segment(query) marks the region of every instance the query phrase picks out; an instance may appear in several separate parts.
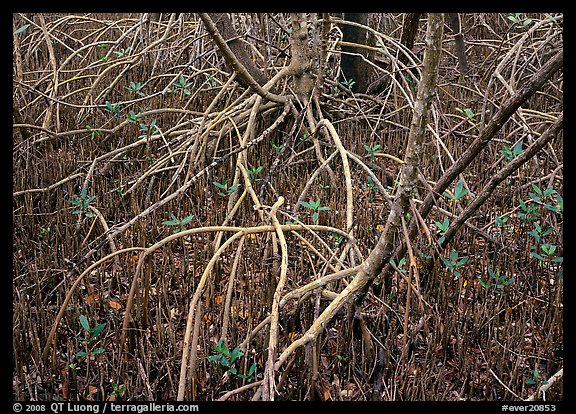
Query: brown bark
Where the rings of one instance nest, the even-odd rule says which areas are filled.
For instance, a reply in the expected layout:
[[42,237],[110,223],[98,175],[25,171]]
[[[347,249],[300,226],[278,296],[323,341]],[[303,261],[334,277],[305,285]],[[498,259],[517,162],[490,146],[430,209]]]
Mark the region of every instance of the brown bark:
[[441,45],[443,25],[443,14],[429,14],[421,84],[419,85],[409,137],[408,147],[406,151],[404,170],[401,174],[398,196],[391,209],[386,226],[377,244],[363,264],[361,268],[354,278],[346,287],[327,307],[302,337],[292,343],[279,357],[274,368],[278,369],[297,348],[306,344],[315,339],[319,335],[329,322],[346,303],[358,302],[363,299],[371,283],[379,274],[384,265],[388,262],[401,221],[401,217],[405,212],[416,183],[420,153],[423,149],[424,132],[432,100],[435,95],[438,67],[441,51]]
[[[405,17],[400,42],[404,45],[409,49],[412,50],[414,46],[414,43],[418,29],[419,21],[422,13],[407,13]],[[400,56],[400,61],[403,63],[407,63],[406,55],[402,54]]]
[[447,17],[448,25],[454,34],[455,38],[455,50],[457,58],[458,58],[459,70],[463,75],[468,71],[468,67],[465,48],[464,38],[461,30],[461,26],[460,17],[458,13],[447,13]]
[[[365,93],[369,85],[370,78],[369,76],[370,70],[369,65],[362,59],[368,57],[366,49],[346,45],[342,47],[341,68],[341,75],[340,79],[342,82],[353,80],[354,82],[351,88],[351,91]],[[342,41],[357,44],[366,44],[367,40],[366,31],[360,27],[344,24],[342,30],[343,36]],[[367,24],[368,18],[368,13],[344,13],[344,20],[365,25]]]
[[[253,79],[261,86],[265,85],[268,80],[268,78],[260,69],[249,54],[239,37],[227,13],[207,13],[211,18],[226,43],[237,59],[244,67]],[[241,76],[239,80],[245,87],[249,86]],[[233,66],[232,62],[228,61],[231,66]]]
[[[259,82],[252,76],[248,67],[255,66],[254,62],[248,57],[246,50],[244,56],[240,50],[233,51],[229,44],[231,40],[227,41],[218,28],[212,17],[212,16],[219,20],[223,19],[222,14],[214,13],[199,13],[199,16],[203,22],[207,30],[222,53],[226,61],[238,75],[239,82],[253,90],[264,98],[275,102],[284,104],[287,100],[286,96],[281,96],[274,94],[263,88]],[[240,60],[236,53],[241,53]]]
[[466,220],[471,217],[488,198],[502,181],[508,177],[522,165],[530,159],[546,145],[551,140],[556,137],[559,132],[563,127],[563,112],[554,123],[528,148],[521,154],[517,156],[511,161],[501,170],[492,176],[486,185],[478,195],[465,209],[451,225],[444,235],[444,240],[441,247],[446,246]]
[[[538,70],[530,80],[505,102],[475,140],[471,144],[462,155],[444,174],[438,181],[432,191],[428,193],[418,211],[423,220],[425,219],[435,203],[435,198],[437,194],[442,194],[456,177],[472,162],[482,149],[484,149],[509,118],[514,114],[516,110],[541,88],[543,84],[549,80],[563,65],[563,51],[561,50],[552,58]],[[406,252],[406,244],[401,242],[394,252],[392,257],[396,258],[403,257]],[[414,221],[410,226],[409,231],[410,238],[414,238],[419,228]],[[385,278],[394,271],[389,264],[383,272]]]

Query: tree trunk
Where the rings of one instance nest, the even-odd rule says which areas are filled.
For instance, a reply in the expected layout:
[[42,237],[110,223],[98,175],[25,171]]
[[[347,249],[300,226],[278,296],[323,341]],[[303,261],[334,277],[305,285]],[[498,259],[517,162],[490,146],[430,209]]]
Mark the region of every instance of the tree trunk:
[[388,261],[394,248],[394,241],[399,231],[401,220],[408,208],[410,199],[415,188],[427,121],[431,104],[436,92],[436,85],[440,58],[443,27],[443,14],[430,14],[428,20],[428,27],[425,40],[425,49],[421,80],[417,94],[404,162],[404,168],[401,174],[398,196],[392,206],[385,228],[376,245],[354,278],[340,294],[330,303],[302,337],[291,344],[279,357],[274,368],[278,369],[297,348],[308,343],[316,338],[345,304],[353,302],[358,303],[362,301],[370,285]]
[[[226,43],[237,59],[244,67],[254,80],[261,86],[265,85],[269,78],[261,71],[247,51],[235,30],[231,21],[227,13],[206,13],[210,17]],[[248,87],[248,86],[241,76],[239,79],[243,86]]]
[[[350,89],[355,92],[365,93],[370,82],[370,66],[364,61],[368,56],[367,50],[362,48],[346,45],[342,45],[341,72],[340,81],[350,84],[353,81],[352,87]],[[344,24],[342,31],[344,42],[365,45],[367,42],[367,35],[365,30],[357,26]],[[344,13],[344,20],[364,25],[367,25],[368,17],[368,13]]]

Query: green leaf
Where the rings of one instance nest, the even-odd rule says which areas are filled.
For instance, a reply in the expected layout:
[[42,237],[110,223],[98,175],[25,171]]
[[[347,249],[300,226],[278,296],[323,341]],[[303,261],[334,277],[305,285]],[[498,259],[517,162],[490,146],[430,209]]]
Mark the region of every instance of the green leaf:
[[222,356],[220,363],[222,365],[228,367],[230,367],[230,362],[226,357]]
[[330,210],[330,207],[324,206],[320,207],[318,207],[317,210],[320,211],[326,211]]
[[311,205],[307,202],[305,201],[301,201],[300,204],[304,207],[311,209],[312,209]]
[[456,199],[459,199],[466,195],[468,192],[468,191],[464,186],[463,182],[460,180],[456,183],[455,194]]
[[403,267],[406,261],[406,259],[404,256],[403,258],[399,260],[398,267],[401,268]]
[[537,202],[540,202],[541,200],[541,198],[535,194],[531,192],[529,193],[529,197],[533,200]]
[[30,25],[31,24],[26,24],[24,25],[19,28],[13,33],[14,35],[17,34],[24,32]]
[[543,195],[544,199],[545,198],[549,197],[557,192],[550,186],[549,186],[544,190]]
[[89,323],[85,315],[80,315],[79,320],[79,321],[81,325],[86,331],[90,332],[90,328]]
[[449,260],[445,258],[441,258],[441,259],[445,266],[449,269],[453,269],[454,267],[453,263],[449,261]]
[[453,248],[450,254],[450,259],[452,263],[455,263],[458,258],[458,254],[456,250],[454,249]]
[[182,219],[181,224],[183,226],[187,224],[194,218],[194,214],[192,214]]
[[91,354],[95,355],[99,355],[105,352],[105,349],[103,348],[97,348],[92,351],[91,350]]
[[563,263],[563,257],[558,257],[551,260],[551,261],[555,263]]
[[493,286],[493,283],[489,282],[488,283],[483,281],[482,279],[479,279],[479,282],[483,287],[488,289],[489,288]]
[[82,342],[89,342],[89,339],[86,338],[81,336],[74,336],[74,339],[78,340]]
[[76,357],[87,357],[88,355],[87,353],[83,351],[80,351],[75,354]]
[[537,382],[531,379],[527,379],[525,382],[526,382],[526,384],[533,385],[537,384],[535,383]]
[[520,199],[519,202],[520,205],[523,211],[526,212],[527,210],[527,209],[526,205],[524,201]]
[[180,225],[180,221],[177,219],[173,220],[171,220],[163,221],[162,224],[169,226],[175,226]]
[[257,367],[257,363],[253,363],[250,367],[248,372],[248,376],[252,376],[254,373]]
[[523,151],[522,147],[522,143],[520,140],[519,142],[515,144],[512,150],[514,155],[515,156],[521,154]]
[[533,184],[531,185],[534,190],[537,194],[541,196],[543,195],[542,191],[537,185]]
[[440,231],[441,229],[442,234],[444,234],[447,230],[449,226],[450,223],[448,218],[445,218],[442,223],[436,221],[435,224]]
[[541,247],[544,252],[549,256],[550,256],[556,251],[557,247],[558,246],[547,244],[542,244]]
[[232,375],[236,375],[237,373],[237,369],[235,367],[231,367],[229,370]]
[[312,216],[312,219],[314,223],[317,223],[319,218],[319,214],[318,212],[314,212]]
[[222,357],[222,355],[210,355],[212,356],[208,356],[208,360],[212,362],[218,362]]
[[537,259],[541,261],[545,260],[543,256],[540,255],[535,252],[530,252],[530,255]]
[[106,327],[106,323],[102,323],[95,326],[92,331],[92,338],[94,338],[98,336],[104,329]]
[[237,347],[235,348],[234,348],[231,354],[231,359],[233,363],[236,359],[243,357],[242,356],[245,354],[239,349],[241,348]]
[[469,257],[463,257],[465,258],[461,258],[457,263],[456,266],[461,266],[463,265],[468,261]]
[[223,342],[223,340],[219,340],[219,342],[214,346],[214,350],[219,353],[222,353],[225,348],[226,350],[226,347]]
[[562,196],[558,194],[556,198],[558,206],[560,211],[563,211],[563,198]]
[[227,181],[225,180],[221,183],[217,182],[213,182],[214,185],[221,189],[226,190],[227,190]]
[[534,226],[538,233],[540,234],[542,233],[542,229],[539,223],[538,222],[534,222]]

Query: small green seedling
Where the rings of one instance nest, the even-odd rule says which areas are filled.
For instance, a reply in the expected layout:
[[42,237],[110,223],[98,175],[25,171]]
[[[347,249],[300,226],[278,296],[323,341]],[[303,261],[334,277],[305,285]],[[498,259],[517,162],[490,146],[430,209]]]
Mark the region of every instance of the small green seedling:
[[129,47],[125,49],[121,49],[120,51],[114,51],[115,54],[119,57],[124,57],[128,56],[130,51],[131,51],[131,47]]
[[371,176],[367,176],[367,181],[365,184],[365,188],[367,188],[369,192],[369,201],[371,204],[374,200],[374,196],[378,193],[378,187],[375,182],[372,178]]
[[252,168],[247,171],[250,176],[252,180],[252,181],[256,181],[256,178],[259,173],[263,170],[263,166],[259,166],[257,167],[253,166]]
[[531,373],[532,373],[532,378],[527,379],[525,382],[530,385],[539,385],[537,386],[549,384],[547,383],[549,382],[545,380],[540,377],[540,374],[538,370],[534,369]]
[[474,117],[480,113],[474,113],[472,109],[470,108],[466,108],[464,109],[456,107],[455,110],[465,115],[468,121],[468,123],[474,126],[475,124],[475,122]]
[[[546,190],[542,190],[536,185],[532,183],[532,187],[536,193],[529,192],[529,197],[537,203],[543,205],[543,207],[555,213],[560,214],[563,210],[563,199],[551,186],[547,186]],[[555,206],[551,203],[556,201]]]
[[49,240],[52,234],[52,228],[49,226],[45,227],[40,227],[40,229],[38,235],[40,240]]
[[205,84],[212,88],[218,86],[219,83],[217,79],[211,74],[205,73],[206,79]]
[[231,374],[243,379],[252,380],[257,367],[257,363],[252,364],[249,369],[247,375],[242,374],[238,374],[238,370],[236,366],[239,361],[244,354],[239,347],[235,347],[231,352],[221,339],[214,347],[214,351],[217,353],[208,357],[209,361],[217,363],[228,370]]
[[286,224],[291,225],[296,225],[298,224],[299,216],[300,215],[296,214],[291,218],[293,218],[293,222],[292,220],[288,220],[287,219]]
[[450,223],[449,219],[447,218],[445,218],[442,223],[436,221],[435,224],[440,231],[440,234],[443,235],[445,234],[449,227]]
[[173,231],[171,232],[174,234],[185,230],[187,228],[185,228],[195,216],[192,214],[180,220],[172,213],[170,213],[171,220],[163,221],[162,224],[166,226],[175,227]]
[[374,163],[375,159],[375,155],[377,154],[381,147],[380,144],[376,144],[372,146],[366,145],[368,144],[363,144],[363,145],[365,149],[368,153],[372,162]]
[[353,79],[349,79],[345,81],[341,81],[341,84],[347,88],[351,90],[353,86],[356,82]]
[[178,81],[177,81],[173,83],[174,87],[175,88],[168,92],[174,92],[179,89],[186,95],[191,95],[191,93],[189,89],[188,89],[192,84],[192,82],[186,82],[186,80],[183,75],[180,75]]
[[319,217],[319,212],[322,211],[326,211],[330,210],[330,208],[325,206],[320,206],[320,199],[315,200],[314,202],[311,198],[309,202],[301,201],[300,204],[305,207],[313,211],[312,218],[313,222],[317,225]]
[[139,121],[139,120],[143,115],[141,110],[137,113],[135,113],[132,109],[131,111],[130,109],[129,114],[127,117],[128,122],[133,123],[135,123]]
[[461,274],[457,269],[465,264],[469,259],[469,257],[464,257],[458,258],[458,252],[453,248],[448,258],[441,258],[442,261],[446,268],[453,273],[456,278],[460,278]]
[[401,258],[397,264],[395,262],[393,258],[390,258],[390,263],[397,268],[400,272],[404,274],[406,273],[406,269],[404,269],[404,266],[406,262],[406,258],[404,257],[402,258]]
[[89,211],[89,204],[94,200],[96,196],[87,197],[87,189],[85,186],[81,191],[80,195],[74,195],[72,201],[71,199],[71,203],[78,208],[72,211],[72,214],[79,215],[83,215],[88,218],[96,216],[95,212]]
[[125,89],[127,89],[132,92],[140,96],[145,96],[145,94],[140,90],[144,87],[143,86],[140,81],[135,83],[136,82],[131,81],[130,84],[130,86]]
[[156,125],[157,119],[153,119],[148,125],[144,123],[140,123],[139,131],[143,133],[137,137],[139,138],[148,138],[159,130],[159,129]]
[[282,149],[286,146],[286,143],[280,144],[282,145],[277,145],[274,141],[270,140],[270,143],[276,152],[277,154],[281,153]]
[[459,180],[455,186],[454,195],[447,191],[444,191],[443,195],[450,201],[452,202],[456,202],[461,199],[467,194],[468,194],[468,190],[464,187],[462,180]]
[[118,385],[113,382],[111,382],[111,385],[113,390],[111,394],[112,395],[116,397],[121,397],[124,393],[126,389],[125,385],[118,386]]
[[522,29],[526,28],[533,23],[531,18],[524,18],[522,17],[522,13],[511,13],[506,17],[513,23],[514,23],[516,28]]
[[86,129],[90,132],[91,132],[91,139],[94,140],[96,136],[98,136],[102,135],[102,131],[101,130],[92,128],[91,125],[86,125]]
[[239,183],[233,185],[229,187],[226,179],[225,178],[222,182],[218,182],[214,181],[213,184],[221,190],[217,193],[223,197],[227,197],[231,195],[235,192],[240,185]]
[[86,347],[86,351],[80,351],[76,353],[75,357],[87,357],[90,355],[99,355],[105,352],[105,348],[100,347],[92,349],[91,345],[99,339],[97,338],[102,332],[106,326],[106,323],[100,324],[93,327],[90,327],[88,320],[85,315],[80,315],[79,320],[81,326],[86,332],[86,336],[76,336],[75,339],[85,343]]
[[539,217],[540,213],[538,211],[538,205],[532,202],[529,207],[524,201],[520,199],[519,202],[522,211],[515,214],[525,223],[528,223],[535,220]]
[[111,103],[110,101],[106,101],[105,104],[105,111],[106,111],[113,114],[115,119],[116,118],[120,118],[121,116],[121,109],[120,111],[121,102],[115,103]]
[[494,294],[501,295],[503,290],[514,282],[514,278],[510,278],[509,276],[505,275],[501,275],[500,269],[497,269],[496,272],[489,268],[488,272],[490,276],[494,281],[485,282],[481,279],[479,279],[479,283],[486,289],[494,287]]
[[509,161],[513,160],[512,159],[518,155],[522,154],[523,150],[522,147],[522,143],[523,142],[519,141],[511,148],[507,147],[509,146],[504,145],[502,150],[500,150],[500,153]]
[[323,183],[321,178],[319,177],[320,176],[316,177],[316,184],[317,184],[319,188],[323,189],[327,189],[331,187],[330,186],[326,184]]
[[444,235],[447,231],[450,225],[450,222],[448,218],[445,218],[442,223],[441,223],[437,221],[435,223],[440,232],[439,233],[441,237],[438,241],[438,245],[442,245],[445,239]]
[[332,237],[335,239],[336,243],[336,247],[340,247],[341,245],[345,240],[344,236],[343,236],[340,234],[336,233],[332,233]]

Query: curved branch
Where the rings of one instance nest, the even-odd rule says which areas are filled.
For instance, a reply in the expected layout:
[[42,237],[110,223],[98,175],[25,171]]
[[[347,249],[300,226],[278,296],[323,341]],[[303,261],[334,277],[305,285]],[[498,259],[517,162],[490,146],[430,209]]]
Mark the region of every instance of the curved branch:
[[252,89],[262,97],[271,101],[284,104],[287,102],[288,98],[284,96],[274,94],[266,90],[260,86],[246,68],[239,60],[219,31],[214,22],[208,13],[199,13],[199,16],[202,20],[207,30],[222,53],[225,59],[231,66],[241,79]]
[[530,147],[529,147],[521,154],[517,156],[511,161],[501,170],[492,176],[482,191],[478,195],[465,209],[456,220],[455,219],[444,235],[444,239],[440,246],[444,247],[447,245],[467,219],[471,217],[493,192],[499,184],[530,159],[539,151],[551,140],[555,137],[563,127],[563,112],[557,119]]
[[401,177],[398,196],[391,209],[386,226],[376,246],[361,266],[355,277],[337,297],[331,302],[303,336],[288,346],[278,359],[275,365],[275,370],[279,368],[296,349],[314,340],[324,330],[327,325],[344,305],[353,301],[360,301],[364,297],[368,287],[375,277],[377,277],[389,257],[393,247],[394,235],[404,212],[404,206],[409,209],[409,198],[415,187],[418,175],[417,165],[424,138],[425,128],[432,99],[435,95],[435,87],[438,74],[438,66],[441,53],[441,43],[443,24],[442,14],[429,14],[428,27],[426,37],[426,49],[424,57],[422,81],[419,86],[409,138],[403,173]]

